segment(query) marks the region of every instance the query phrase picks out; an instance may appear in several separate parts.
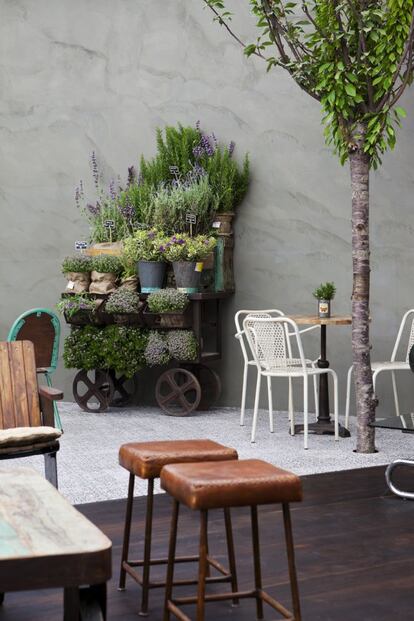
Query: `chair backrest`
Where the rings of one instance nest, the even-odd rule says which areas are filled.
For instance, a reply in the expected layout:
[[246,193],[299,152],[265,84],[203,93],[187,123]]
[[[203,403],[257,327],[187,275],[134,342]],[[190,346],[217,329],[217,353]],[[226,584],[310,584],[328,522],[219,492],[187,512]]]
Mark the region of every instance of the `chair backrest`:
[[60,334],[60,320],[52,310],[40,308],[36,308],[27,311],[18,317],[13,324],[9,332],[7,341],[28,340],[34,344],[37,368],[46,368],[50,373],[56,370],[58,361]]
[[240,310],[235,314],[236,338],[239,340],[243,356],[245,363],[249,363],[249,357],[247,351],[245,339],[245,334],[243,326],[244,319],[248,318],[270,318],[273,316],[282,316],[285,314],[283,312],[277,309],[266,309],[264,310]]
[[40,426],[42,422],[39,402],[35,355],[33,343],[29,341],[17,341],[13,342],[0,342],[0,429],[6,429],[24,426],[29,427]]
[[[286,316],[265,318],[256,318],[247,316],[242,324],[249,344],[256,363],[261,369],[276,369],[281,370],[286,369],[292,366],[301,366],[306,372],[306,364],[300,336],[298,328],[295,322]],[[295,336],[300,359],[292,359],[289,335],[289,329],[291,335]]]
[[411,319],[411,324],[409,328],[407,346],[405,357],[405,362],[409,363],[409,354],[412,347],[414,345],[414,309],[409,309],[404,315],[401,321],[392,353],[391,357],[391,361],[395,361],[397,356],[403,334],[406,328],[406,325],[409,321],[410,315],[413,315]]

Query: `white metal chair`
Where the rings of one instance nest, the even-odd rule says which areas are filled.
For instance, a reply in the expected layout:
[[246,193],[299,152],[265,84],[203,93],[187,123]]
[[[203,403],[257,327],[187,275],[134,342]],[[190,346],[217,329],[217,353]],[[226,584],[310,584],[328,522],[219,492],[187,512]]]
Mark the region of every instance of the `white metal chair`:
[[[253,357],[249,358],[248,349],[245,332],[242,325],[245,318],[266,318],[286,316],[280,309],[266,309],[264,310],[240,310],[235,315],[236,332],[235,337],[239,340],[241,348],[244,363],[240,421],[240,425],[244,427],[245,410],[248,376],[249,366],[257,366]],[[273,434],[273,417],[271,377],[268,377],[267,381],[268,391],[269,413],[269,422],[270,430]],[[289,420],[291,420],[293,413],[293,401],[292,378],[289,378],[289,389],[288,404]],[[314,376],[314,388],[315,410],[317,416],[318,414],[318,391],[317,378]],[[321,328],[319,326],[312,326],[299,331],[300,334]],[[306,360],[306,363],[312,367],[317,361]],[[292,356],[290,340],[288,338],[288,345],[291,358]],[[288,334],[289,338],[293,334]]]
[[[338,401],[338,382],[336,373],[330,368],[318,368],[314,362],[310,367],[305,358],[299,330],[297,324],[291,319],[285,316],[262,318],[248,317],[243,320],[243,329],[248,341],[258,371],[254,409],[251,442],[255,440],[261,381],[262,376],[267,378],[278,377],[286,377],[290,379],[297,377],[303,377],[304,419],[304,448],[308,449],[308,377],[316,378],[322,374],[328,373],[333,377],[334,385],[334,408],[335,440],[339,440]],[[290,337],[295,337],[299,358],[292,358]],[[294,416],[292,411],[291,424],[291,434],[294,435]]]
[[[404,315],[402,319],[392,353],[390,361],[376,362],[371,363],[373,382],[373,388],[375,394],[376,380],[378,375],[382,372],[387,371],[391,372],[392,383],[394,398],[396,416],[400,416],[399,402],[396,382],[395,371],[410,370],[409,359],[409,354],[414,342],[414,316],[411,321],[411,325],[409,331],[406,354],[404,360],[396,360],[402,337],[404,331],[409,317],[414,314],[414,309],[410,309]],[[351,381],[353,368],[353,364],[348,370],[345,414],[345,427],[348,427],[349,419],[350,401]]]

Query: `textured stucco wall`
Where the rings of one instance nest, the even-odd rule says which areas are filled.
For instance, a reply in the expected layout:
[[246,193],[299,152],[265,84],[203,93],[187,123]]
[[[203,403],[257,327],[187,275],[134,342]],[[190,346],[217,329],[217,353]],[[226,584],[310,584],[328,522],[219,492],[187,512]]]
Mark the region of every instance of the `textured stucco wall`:
[[[202,7],[202,0],[57,0],[0,0],[0,199],[1,203],[0,336],[4,338],[15,315],[32,306],[54,306],[64,283],[58,269],[63,256],[72,251],[74,240],[87,236],[87,228],[73,205],[73,189],[80,177],[89,181],[88,156],[95,149],[109,177],[124,173],[141,151],[150,154],[154,147],[154,127],[178,121],[192,125],[197,119],[224,140],[236,139],[238,154],[250,151],[252,164],[252,188],[237,217],[236,234],[237,293],[227,305],[224,320],[223,403],[238,404],[240,387],[240,355],[233,336],[232,313],[240,307],[277,307],[292,313],[310,313],[316,308],[310,291],[322,280],[334,280],[339,288],[334,310],[343,313],[350,311],[351,275],[350,232],[350,197],[347,167],[342,169],[323,142],[318,104],[306,96],[278,69],[267,75],[260,60],[246,60],[236,45]],[[383,168],[372,178],[372,349],[376,359],[389,356],[401,313],[414,305],[412,281],[414,214],[412,207],[414,112],[410,97],[404,102],[409,113],[394,154],[385,156]],[[330,361],[340,374],[341,399],[345,393],[345,371],[351,360],[349,327],[329,329],[328,346]],[[230,4],[243,6],[233,24],[248,40],[255,29],[246,9],[248,2]],[[56,383],[63,383],[69,398],[72,373],[60,370]],[[389,403],[389,379],[380,383],[381,408]],[[411,380],[407,375],[402,394],[405,406],[409,407],[412,393]],[[309,338],[307,349],[317,351],[317,340]],[[279,402],[285,405],[285,389]]]

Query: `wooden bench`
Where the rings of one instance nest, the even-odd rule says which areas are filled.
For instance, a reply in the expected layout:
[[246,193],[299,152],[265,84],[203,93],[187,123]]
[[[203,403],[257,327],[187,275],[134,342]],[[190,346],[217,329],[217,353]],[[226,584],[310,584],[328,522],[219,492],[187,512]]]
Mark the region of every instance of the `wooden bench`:
[[13,591],[55,588],[64,588],[64,621],[106,620],[106,582],[111,576],[111,541],[95,526],[80,513],[47,481],[34,470],[21,468],[7,471],[0,471],[0,591],[4,593]]

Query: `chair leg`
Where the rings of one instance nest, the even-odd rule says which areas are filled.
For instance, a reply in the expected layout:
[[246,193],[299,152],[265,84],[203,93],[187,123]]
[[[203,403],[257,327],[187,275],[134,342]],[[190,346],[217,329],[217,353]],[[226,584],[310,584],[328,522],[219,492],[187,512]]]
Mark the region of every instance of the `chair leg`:
[[304,375],[303,380],[303,385],[304,393],[303,397],[304,411],[304,448],[308,450],[308,379],[307,375]]
[[170,612],[168,606],[168,604],[172,597],[174,570],[175,556],[179,510],[179,502],[173,499],[173,506],[170,531],[169,548],[167,569],[165,595],[164,616],[164,621],[170,621]]
[[263,602],[260,596],[260,593],[262,589],[261,566],[260,559],[260,553],[259,534],[257,506],[251,506],[251,518],[252,536],[253,550],[254,570],[255,580],[256,602],[256,613],[257,619],[263,619]]
[[208,519],[208,514],[207,510],[202,510],[200,513],[200,537],[199,560],[198,582],[197,599],[197,610],[196,617],[197,621],[204,621],[205,615],[205,591],[207,571],[207,541]]
[[348,371],[347,378],[346,398],[345,415],[345,428],[349,429],[348,428],[349,424],[350,399],[351,387],[351,381],[353,369],[353,366],[351,366]]
[[243,375],[242,396],[241,404],[240,425],[244,426],[245,411],[246,399],[247,388],[248,370],[248,366],[246,363],[244,366]]
[[126,571],[122,563],[128,559],[130,536],[131,525],[133,505],[133,499],[135,476],[134,474],[130,473],[129,479],[127,503],[126,509],[125,520],[124,532],[123,547],[121,561],[119,584],[118,590],[124,590],[126,581]]
[[258,371],[257,381],[256,386],[256,390],[254,408],[253,421],[252,425],[251,442],[254,443],[255,441],[256,430],[258,413],[260,395],[261,379],[261,373]]
[[[237,571],[236,566],[234,546],[231,517],[230,508],[224,508],[224,512],[226,535],[228,555],[229,568],[231,575],[231,582],[232,592],[237,592],[238,590]],[[233,605],[237,607],[239,601],[236,597],[233,601]]]
[[336,373],[332,373],[334,384],[334,423],[335,437],[335,441],[339,441],[339,415],[338,392],[338,378]]
[[144,554],[143,563],[142,589],[141,606],[139,614],[141,616],[148,616],[148,610],[149,588],[150,572],[151,550],[152,530],[153,508],[154,486],[154,479],[148,479],[147,502],[146,511],[145,534]]
[[292,379],[290,376],[288,381],[289,383],[288,403],[288,407],[289,421],[292,421],[293,417],[293,384]]
[[286,546],[289,570],[289,574],[294,614],[294,621],[301,621],[301,616],[299,594],[296,571],[293,538],[289,504],[283,502],[283,513],[285,534]]
[[[56,428],[63,430],[63,429],[58,409],[57,402],[53,401],[54,416],[54,420]],[[51,379],[50,374],[46,372],[45,375],[47,386],[52,387],[52,383]]]
[[269,424],[270,432],[272,433],[274,432],[273,413],[272,391],[271,378],[272,377],[268,376],[267,379],[268,396],[269,418]]
[[395,372],[393,371],[391,372],[392,380],[393,392],[394,396],[395,408],[396,416],[400,416],[400,412],[398,395],[397,388]]
[[56,451],[52,453],[48,453],[44,455],[45,472],[45,476],[48,481],[57,489],[58,489],[57,461]]
[[314,398],[316,419],[318,419],[319,415],[319,403],[318,384],[318,379],[316,375],[314,375],[313,378]]

